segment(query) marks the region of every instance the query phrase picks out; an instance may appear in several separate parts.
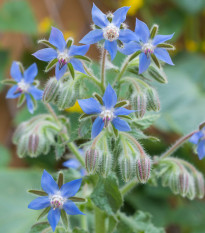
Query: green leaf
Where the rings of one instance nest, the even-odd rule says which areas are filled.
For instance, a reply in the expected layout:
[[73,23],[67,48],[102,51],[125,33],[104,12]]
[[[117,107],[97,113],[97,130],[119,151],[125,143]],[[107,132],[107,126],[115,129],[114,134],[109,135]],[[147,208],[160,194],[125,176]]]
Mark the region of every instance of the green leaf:
[[86,231],[77,227],[73,229],[72,233],[88,233],[88,231]]
[[61,217],[63,224],[66,230],[67,228],[68,230],[68,218],[66,213],[64,209],[62,209],[61,212]]
[[98,182],[92,194],[91,195],[91,199],[97,207],[104,211],[109,215],[113,215],[112,214],[117,212],[121,206],[122,204],[122,197],[119,188],[117,178],[112,174],[106,178],[100,177]]
[[134,128],[135,127],[139,129],[144,130],[151,126],[159,117],[160,116],[156,114],[154,115],[149,115],[142,118],[134,118],[136,119],[132,120],[132,124]]
[[42,40],[38,40],[38,43],[40,43],[45,45],[56,50],[57,48],[47,40],[43,39]]
[[134,138],[138,140],[143,139],[145,139],[150,140],[154,142],[158,142],[159,140],[159,139],[153,136],[149,136],[144,134],[141,130],[135,129],[133,129],[133,130],[129,132]]
[[74,80],[75,77],[75,71],[71,63],[68,63],[67,65],[71,75]]
[[108,231],[109,233],[113,233],[118,223],[118,219],[117,221],[116,217],[113,216],[109,216],[108,221]]
[[79,55],[76,55],[72,57],[75,57],[73,58],[84,60],[88,62],[92,62],[91,61],[88,57]]
[[85,118],[84,120],[80,121],[79,129],[78,131],[79,137],[83,138],[87,137],[90,138],[91,132],[92,121],[91,118]]
[[58,61],[58,59],[56,58],[54,59],[50,62],[48,64],[45,69],[45,72],[49,72],[56,64]]
[[25,100],[25,94],[21,94],[19,98],[18,99],[17,108],[18,106],[18,108],[22,106]]
[[18,0],[20,1],[5,1],[1,7],[0,12],[0,31],[3,32],[18,32],[30,34],[35,34],[37,31],[37,24],[32,11],[28,2],[23,0]]
[[47,222],[39,222],[41,223],[37,223],[32,226],[30,231],[28,232],[31,233],[44,233],[42,232],[46,230],[46,233],[48,232],[49,233],[52,231],[49,223]]
[[61,141],[58,141],[55,145],[55,154],[56,160],[59,160],[64,154],[66,149],[65,145],[63,145]]
[[11,155],[9,150],[5,147],[1,145],[0,146],[0,153],[1,151],[0,156],[0,168],[7,167],[9,164],[11,159]]

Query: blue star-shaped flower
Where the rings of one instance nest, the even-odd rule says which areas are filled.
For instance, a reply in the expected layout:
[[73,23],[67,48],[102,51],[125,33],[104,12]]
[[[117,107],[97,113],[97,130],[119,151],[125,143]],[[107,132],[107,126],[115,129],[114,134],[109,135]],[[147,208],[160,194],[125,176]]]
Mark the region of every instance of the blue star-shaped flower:
[[51,207],[47,217],[53,231],[55,231],[55,229],[60,219],[61,214],[61,210],[64,209],[67,214],[70,215],[77,215],[79,214],[84,215],[71,200],[67,199],[71,197],[72,197],[76,194],[79,189],[81,185],[82,179],[73,180],[73,181],[63,184],[60,190],[57,184],[53,178],[48,172],[44,170],[41,181],[41,185],[43,189],[48,195],[49,196],[45,196],[39,197],[33,200],[28,206],[28,208],[36,210],[45,209],[43,208]]
[[40,100],[42,97],[43,91],[42,91],[38,89],[33,85],[34,79],[36,76],[38,72],[37,65],[34,63],[22,73],[21,69],[20,71],[20,66],[18,62],[13,62],[11,67],[10,74],[12,78],[16,81],[16,84],[10,88],[6,96],[6,98],[14,99],[17,98],[22,95],[25,95],[27,103],[27,106],[30,113],[33,113],[34,109],[34,104],[32,98],[32,97],[36,100]]
[[192,136],[192,137],[188,140],[192,143],[196,145],[197,145],[197,153],[200,160],[204,158],[205,156],[205,127],[203,128],[199,131],[197,132],[193,135]]
[[93,44],[100,41],[105,40],[105,44],[104,45],[105,49],[109,52],[110,55],[112,60],[115,58],[118,49],[117,42],[119,40],[124,43],[127,43],[131,41],[137,37],[135,35],[131,30],[127,29],[122,29],[122,24],[125,20],[126,19],[126,15],[130,7],[124,7],[120,8],[114,12],[111,16],[109,21],[109,15],[107,16],[99,9],[97,8],[95,4],[93,4],[92,13],[92,18],[94,23],[97,27],[98,28],[93,30],[88,33],[88,34],[84,36],[80,43],[85,44]]
[[174,65],[169,55],[168,51],[164,48],[158,47],[161,43],[163,43],[168,40],[169,40],[173,37],[174,33],[170,35],[156,35],[152,40],[150,37],[150,31],[146,24],[140,20],[136,19],[136,23],[135,32],[137,40],[129,43],[125,44],[123,49],[120,49],[120,53],[121,52],[126,55],[129,55],[135,52],[139,51],[141,52],[139,56],[139,74],[140,74],[147,70],[151,62],[151,54],[155,54],[156,58],[170,65]]
[[120,120],[120,116],[127,115],[135,111],[124,108],[122,107],[115,108],[115,106],[117,102],[117,97],[116,93],[109,83],[102,98],[103,102],[103,106],[96,100],[93,98],[78,100],[78,102],[83,111],[87,114],[97,114],[98,116],[94,122],[92,129],[92,138],[94,138],[102,131],[103,127],[107,127],[109,123],[110,121],[116,129],[120,131],[131,131],[130,127],[127,122],[121,119]]
[[52,48],[48,48],[42,49],[38,51],[33,54],[37,59],[44,61],[49,62],[57,58],[57,62],[55,70],[55,74],[58,81],[63,75],[64,75],[68,68],[67,64],[69,63],[72,64],[73,68],[78,71],[84,73],[85,73],[82,62],[78,59],[74,57],[79,55],[83,56],[86,54],[89,48],[89,45],[78,46],[72,45],[68,47],[63,35],[63,33],[58,29],[54,27],[52,27],[51,33],[49,38],[49,42],[52,46]]

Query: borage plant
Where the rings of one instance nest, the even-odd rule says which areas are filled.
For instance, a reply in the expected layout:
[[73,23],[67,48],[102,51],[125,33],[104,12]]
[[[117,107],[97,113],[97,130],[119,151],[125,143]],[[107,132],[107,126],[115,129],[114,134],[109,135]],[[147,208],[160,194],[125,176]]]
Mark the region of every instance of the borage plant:
[[[158,26],[154,25],[150,30],[145,23],[136,19],[135,33],[131,31],[124,22],[129,8],[124,6],[113,13],[104,14],[93,4],[92,14],[93,28],[80,42],[87,45],[75,46],[72,38],[65,39],[61,31],[56,28],[52,28],[49,40],[38,41],[49,47],[40,50],[32,54],[38,59],[49,62],[45,69],[46,73],[55,66],[55,77],[50,78],[42,91],[37,88],[38,82],[33,80],[37,74],[37,68],[34,64],[24,71],[22,64],[18,62],[13,63],[11,69],[11,75],[14,80],[5,80],[4,83],[12,86],[8,93],[6,98],[19,98],[18,106],[22,105],[26,98],[28,109],[32,114],[36,106],[36,100],[41,99],[49,113],[36,115],[26,122],[20,123],[12,139],[17,146],[17,152],[20,157],[36,157],[49,152],[51,148],[55,148],[56,158],[66,157],[66,149],[70,151],[73,157],[69,160],[63,163],[64,169],[58,173],[57,184],[50,174],[44,171],[41,182],[42,190],[29,190],[30,193],[41,196],[32,201],[27,207],[37,210],[43,209],[38,219],[39,223],[32,225],[31,232],[94,232],[98,233],[113,232],[164,232],[163,228],[156,228],[150,221],[140,225],[146,218],[146,214],[139,211],[133,216],[127,216],[119,210],[123,204],[124,196],[138,184],[154,183],[158,178],[164,186],[168,186],[174,193],[191,199],[204,197],[204,179],[202,174],[190,163],[179,158],[170,156],[188,139],[196,145],[196,150],[201,160],[205,155],[205,124],[201,124],[199,129],[181,138],[162,155],[151,158],[140,143],[141,139],[151,139],[142,132],[155,121],[156,115],[147,113],[153,111],[158,112],[160,108],[160,101],[157,91],[151,84],[153,79],[161,84],[168,83],[162,67],[163,62],[173,65],[168,52],[174,49],[173,45],[166,42],[171,39],[173,35],[158,35]],[[91,60],[85,55],[90,45],[96,43],[101,51],[100,71],[95,76]],[[77,100],[84,113],[78,118],[68,120],[63,110],[73,106]],[[120,68],[111,63],[118,51],[127,55]],[[72,125],[79,121],[77,133],[71,131]],[[48,222],[41,222],[40,219],[47,216]],[[79,189],[79,197],[74,196]],[[64,184],[64,175],[67,183]],[[82,149],[78,148],[79,142]],[[70,225],[68,220],[70,216]]]

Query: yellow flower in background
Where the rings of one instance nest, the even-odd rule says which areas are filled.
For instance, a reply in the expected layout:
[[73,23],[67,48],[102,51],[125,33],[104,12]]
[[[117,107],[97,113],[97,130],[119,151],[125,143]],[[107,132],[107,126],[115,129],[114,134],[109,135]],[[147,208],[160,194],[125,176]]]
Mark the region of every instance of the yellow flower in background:
[[75,38],[75,34],[72,32],[74,31],[66,30],[64,31],[63,32],[64,38],[67,39],[70,37]]
[[38,32],[44,34],[42,33],[46,33],[49,32],[53,23],[51,18],[47,17],[45,17],[44,19],[43,17],[43,21],[42,19],[38,26]]
[[205,52],[205,41],[203,41],[201,46],[202,52]]
[[128,12],[128,15],[133,16],[134,16],[137,11],[138,10],[143,6],[144,2],[144,0],[122,0],[121,2],[121,6],[131,6],[131,7]]
[[191,52],[195,52],[196,51],[198,47],[196,42],[193,40],[186,40],[185,42],[185,46],[187,50],[187,51]]
[[77,100],[74,105],[71,107],[66,109],[65,111],[72,113],[76,112],[77,113],[83,113],[83,112]]

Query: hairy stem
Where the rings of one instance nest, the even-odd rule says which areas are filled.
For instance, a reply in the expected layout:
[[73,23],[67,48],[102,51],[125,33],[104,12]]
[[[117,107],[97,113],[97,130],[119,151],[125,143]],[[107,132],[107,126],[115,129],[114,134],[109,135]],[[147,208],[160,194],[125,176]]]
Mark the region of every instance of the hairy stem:
[[119,82],[126,70],[129,63],[129,57],[127,57],[127,58],[122,66],[119,74],[113,84],[113,86],[118,82]]
[[105,213],[104,213],[97,207],[95,207],[95,233],[106,233],[106,225],[105,223],[106,217]]
[[102,57],[101,70],[101,84],[104,88],[105,86],[105,72],[106,66],[105,68],[106,63],[107,51],[106,49],[103,49],[102,53]]
[[138,182],[136,178],[134,178],[134,179],[125,184],[120,190],[122,195],[124,196],[136,186]]
[[163,153],[160,157],[162,159],[167,157],[173,153],[182,145],[194,134],[199,131],[196,130],[192,132],[185,136],[181,138],[177,141],[176,142],[173,146],[170,147],[167,151]]

